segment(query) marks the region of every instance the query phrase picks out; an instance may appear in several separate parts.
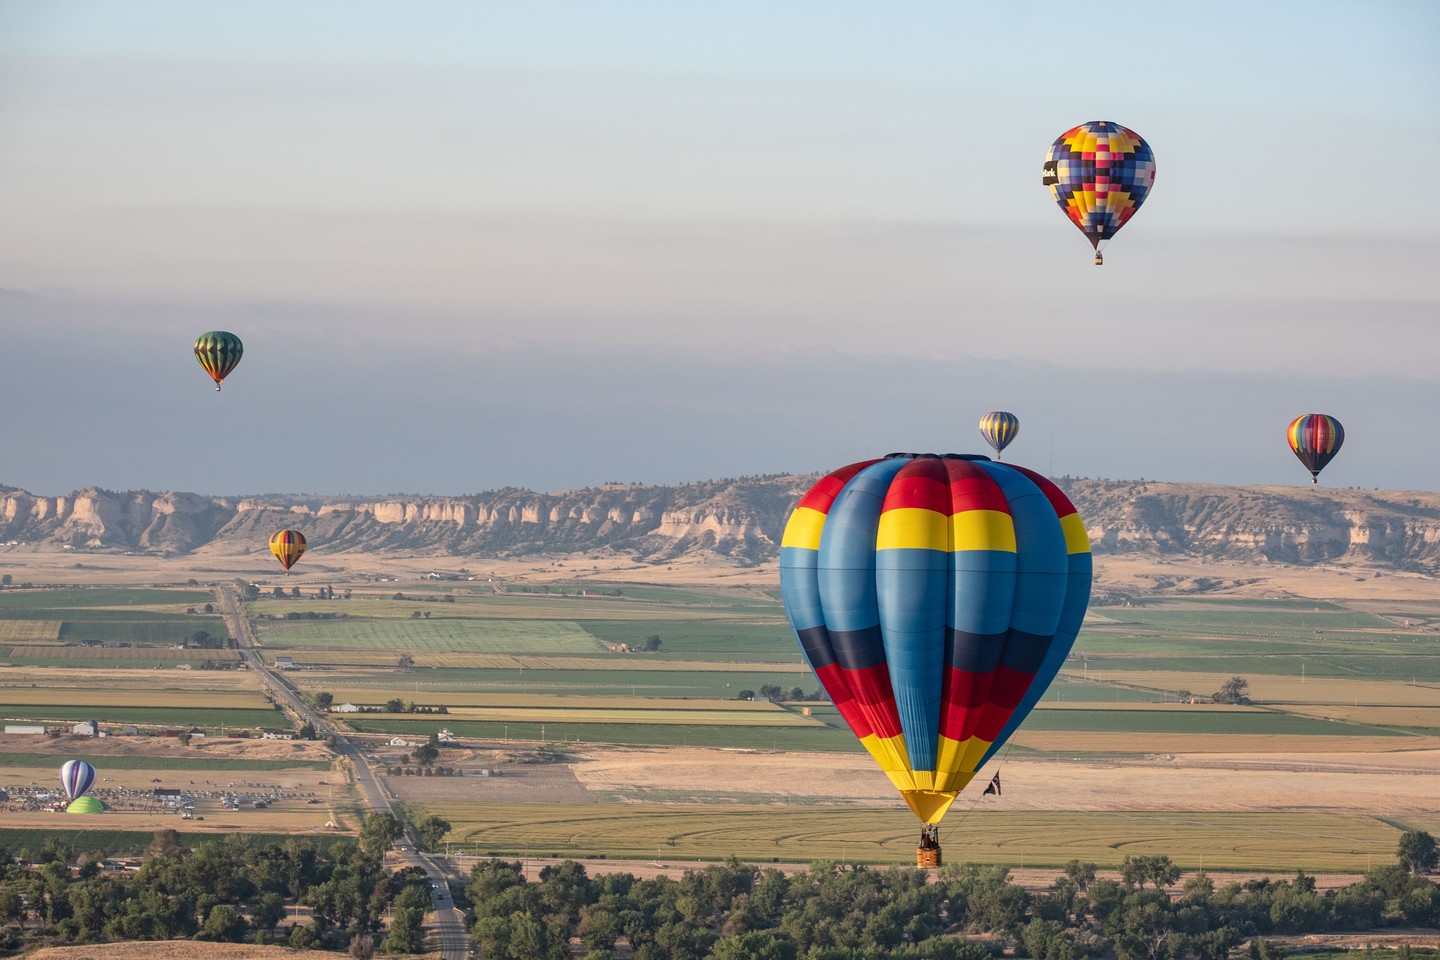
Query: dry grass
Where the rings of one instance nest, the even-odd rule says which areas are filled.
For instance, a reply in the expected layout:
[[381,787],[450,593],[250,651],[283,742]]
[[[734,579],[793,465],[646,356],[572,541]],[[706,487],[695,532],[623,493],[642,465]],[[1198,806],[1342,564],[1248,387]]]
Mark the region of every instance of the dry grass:
[[338,953],[311,950],[297,951],[287,947],[181,941],[146,941],[113,943],[86,946],[46,947],[25,955],[25,960],[336,960]]
[[1440,737],[1367,737],[1318,735],[1139,733],[1044,731],[1028,731],[1022,726],[1011,739],[1014,744],[1045,753],[1107,753],[1122,752],[1130,754],[1226,753],[1288,754],[1297,755],[1362,751],[1381,752],[1440,749]]
[[0,642],[35,642],[58,641],[62,625],[61,621],[51,620],[0,620]]
[[69,686],[33,687],[16,687],[0,684],[0,705],[86,705],[101,710],[106,707],[177,707],[235,709],[268,709],[271,704],[258,692],[221,692],[206,690],[182,690],[138,684],[131,678],[128,690],[117,686],[95,687]]

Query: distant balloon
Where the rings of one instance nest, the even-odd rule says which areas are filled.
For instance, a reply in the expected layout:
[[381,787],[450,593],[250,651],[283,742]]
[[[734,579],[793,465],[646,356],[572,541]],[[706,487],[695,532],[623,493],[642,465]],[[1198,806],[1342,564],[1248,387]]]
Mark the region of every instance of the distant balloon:
[[306,538],[298,531],[287,529],[276,533],[269,539],[269,549],[287,572],[306,550]]
[[1003,451],[1018,435],[1019,421],[1014,414],[1003,411],[993,411],[984,415],[979,422],[979,429],[982,436],[995,451],[998,459]]
[[1070,651],[1087,608],[1091,586],[1091,554],[1086,528],[1071,502],[1052,482],[1031,471],[980,456],[897,454],[840,468],[817,482],[793,510],[782,539],[779,580],[787,616],[806,659],[839,713],[924,824],[936,825],[977,770],[999,750],[1043,695]]
[[1287,439],[1291,449],[1312,475],[1312,483],[1318,483],[1318,474],[1338,453],[1344,441],[1344,429],[1338,420],[1325,414],[1305,414],[1292,421],[1287,432]]
[[64,791],[70,800],[75,800],[86,794],[95,781],[96,771],[92,765],[82,760],[71,760],[64,763],[60,769],[60,782]]
[[1147,198],[1156,176],[1156,166],[1151,148],[1137,133],[1113,122],[1092,121],[1066,131],[1052,144],[1044,164],[1042,181],[1070,220],[1085,234],[1095,249],[1095,265],[1103,264],[1100,246],[1126,224]]
[[221,382],[233,371],[240,361],[243,354],[243,344],[237,336],[225,331],[210,331],[200,335],[195,343],[194,350],[195,355],[200,364],[216,383],[216,390],[219,391]]

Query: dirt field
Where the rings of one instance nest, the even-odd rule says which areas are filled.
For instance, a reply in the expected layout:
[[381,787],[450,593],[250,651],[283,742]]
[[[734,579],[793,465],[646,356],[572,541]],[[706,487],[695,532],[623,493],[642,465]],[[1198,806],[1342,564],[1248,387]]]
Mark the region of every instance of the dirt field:
[[[1440,818],[1435,798],[1440,796],[1440,744],[1434,750],[1388,753],[1341,752],[1299,756],[1290,753],[1192,754],[1113,762],[1064,760],[1012,759],[1000,765],[1004,792],[1001,798],[963,795],[958,810],[971,801],[995,811],[1095,811],[1318,812]],[[587,791],[637,796],[689,786],[754,798],[768,797],[803,802],[892,806],[899,803],[893,787],[867,756],[728,751],[692,748],[595,748],[573,770]]]
[[[458,572],[462,566],[481,576],[492,576],[523,583],[574,582],[577,578],[600,581],[714,586],[773,590],[779,581],[776,561],[745,568],[709,558],[682,558],[662,565],[640,564],[623,557],[537,557],[520,560],[406,554],[331,553],[313,549],[285,582],[302,590],[351,576],[381,575],[416,581],[433,571]],[[1153,590],[1156,576],[1211,579],[1236,584],[1225,593],[1246,597],[1300,597],[1349,601],[1436,600],[1436,580],[1419,574],[1388,572],[1378,578],[1370,568],[1355,566],[1292,567],[1281,565],[1158,559],[1154,557],[1099,555],[1095,559],[1097,588],[1114,587],[1136,592]],[[280,579],[268,556],[234,554],[234,546],[219,545],[174,559],[53,551],[36,545],[0,547],[0,559],[16,578],[48,583],[136,585],[158,583],[184,584],[189,577],[204,582],[233,577]]]
[[286,947],[180,941],[106,943],[98,945],[42,948],[32,953],[23,954],[24,960],[333,960],[342,955],[331,952],[307,950],[303,951],[292,950]]

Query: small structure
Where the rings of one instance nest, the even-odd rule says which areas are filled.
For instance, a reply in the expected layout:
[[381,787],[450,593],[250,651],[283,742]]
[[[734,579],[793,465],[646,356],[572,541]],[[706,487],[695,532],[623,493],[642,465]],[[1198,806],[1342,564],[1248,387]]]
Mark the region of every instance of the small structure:
[[399,747],[410,747],[415,745],[401,737],[394,737],[388,743],[387,745]]
[[140,736],[140,731],[138,727],[134,725],[126,725],[121,727],[121,736]]
[[86,720],[73,725],[71,729],[71,734],[78,736],[99,736],[99,731],[98,722],[94,720]]
[[335,713],[357,713],[361,712],[361,707],[349,702],[330,706],[330,712]]
[[295,734],[293,730],[266,728],[262,730],[262,738],[268,740],[281,740],[287,741],[295,739]]
[[445,727],[438,731],[437,738],[438,742],[443,743],[454,744],[458,742],[453,733]]
[[33,734],[44,735],[47,729],[42,725],[20,724],[6,724],[3,729],[5,734],[22,734],[20,735]]
[[276,656],[274,665],[276,669],[293,669],[295,665],[292,656]]

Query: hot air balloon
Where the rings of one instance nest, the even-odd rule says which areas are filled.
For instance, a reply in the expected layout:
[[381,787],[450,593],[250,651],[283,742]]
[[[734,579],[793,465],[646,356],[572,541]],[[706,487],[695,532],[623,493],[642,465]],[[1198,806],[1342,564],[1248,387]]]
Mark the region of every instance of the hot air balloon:
[[1324,414],[1305,414],[1292,421],[1287,432],[1287,438],[1291,449],[1312,475],[1312,483],[1318,484],[1318,474],[1338,453],[1344,441],[1344,430],[1338,419]]
[[269,539],[269,549],[287,572],[306,550],[306,539],[299,531],[287,529],[276,533]]
[[806,659],[839,712],[924,825],[917,864],[939,866],[938,823],[977,770],[998,751],[1038,701],[1068,655],[1088,605],[1092,562],[1085,528],[1073,505],[1052,482],[1026,469],[971,455],[894,454],[840,468],[817,482],[795,507],[782,538],[780,578],[785,611]]
[[1019,419],[1011,413],[1003,411],[993,411],[984,415],[979,422],[979,429],[982,436],[995,451],[999,460],[1003,451],[1018,435]]
[[200,335],[195,343],[194,352],[198,361],[215,382],[217,393],[221,388],[221,383],[234,369],[240,361],[243,354],[243,344],[235,334],[224,331],[210,331]]
[[1095,250],[1094,264],[1103,264],[1101,246],[1126,224],[1147,198],[1155,179],[1156,167],[1151,148],[1137,133],[1111,121],[1091,121],[1066,131],[1052,144],[1044,163],[1042,180],[1067,216],[1088,238]]
[[60,782],[65,793],[70,800],[77,800],[88,792],[95,780],[96,772],[93,766],[84,760],[69,760],[60,767]]

